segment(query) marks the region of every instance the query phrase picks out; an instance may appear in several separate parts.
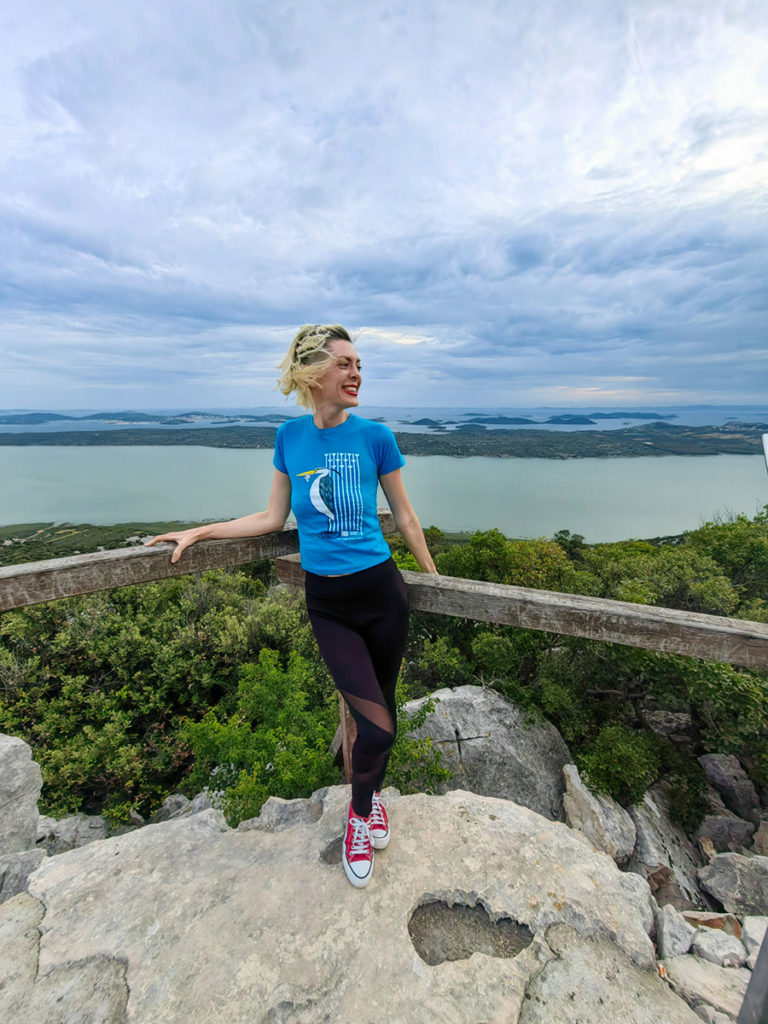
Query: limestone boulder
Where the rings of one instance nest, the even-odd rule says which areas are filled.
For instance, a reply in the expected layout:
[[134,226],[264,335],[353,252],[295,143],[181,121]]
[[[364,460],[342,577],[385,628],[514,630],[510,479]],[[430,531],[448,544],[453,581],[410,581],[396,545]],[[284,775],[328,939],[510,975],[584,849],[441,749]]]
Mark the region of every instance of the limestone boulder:
[[699,1019],[684,1001],[672,992],[656,971],[642,971],[608,941],[583,937],[572,929],[560,925],[549,928],[546,939],[556,958],[544,964],[527,989],[518,1024],[543,1024],[587,1022],[593,1024],[649,1024],[699,1024]]
[[669,816],[669,800],[663,785],[656,784],[647,791],[642,803],[629,808],[630,815],[635,825],[637,837],[634,851],[628,865],[629,870],[636,872],[647,880],[659,905],[671,904],[679,910],[699,908],[706,904],[697,882],[697,871],[702,863],[702,856],[679,827],[674,825]]
[[717,929],[701,928],[696,931],[691,944],[691,951],[702,958],[723,967],[743,967],[747,960],[747,951],[742,942],[733,936]]
[[[453,771],[453,777],[441,790],[460,789],[508,800],[529,808],[552,820],[564,821],[563,796],[565,786],[562,773],[564,765],[573,762],[567,747],[557,730],[551,723],[531,720],[530,715],[495,692],[479,686],[466,685],[453,689],[440,689],[431,695],[438,703],[421,728],[413,734],[419,738],[428,736],[442,753],[444,761]],[[405,704],[405,715],[418,711],[427,698]]]
[[[40,970],[0,991],[0,1020],[23,1021],[14,1008],[33,1005],[41,980],[69,970],[72,991],[91,992],[93,964],[111,964],[103,979],[114,999],[127,998],[123,1020],[218,1024],[355,1020],[381,1022],[480,1024],[518,1019],[527,988],[556,955],[546,938],[553,925],[566,925],[580,940],[605,944],[591,960],[595,971],[611,950],[628,978],[653,980],[652,903],[647,884],[635,874],[625,873],[575,831],[510,802],[455,790],[439,797],[388,795],[392,838],[387,850],[377,852],[372,883],[362,891],[349,886],[339,861],[342,830],[349,799],[349,787],[332,787],[320,795],[321,816],[280,829],[232,830],[216,810],[157,824],[46,859],[30,878],[25,914],[40,914],[32,929],[10,900],[0,908],[0,930],[4,928],[11,962],[2,969],[20,974],[36,948]],[[447,916],[455,922],[447,931],[454,945],[434,957],[439,938],[428,931]],[[597,974],[596,981],[617,1013],[625,1006],[619,984],[611,992]],[[477,939],[477,919],[494,934],[504,933],[498,943]],[[686,1018],[659,1014],[655,1018],[687,1024]],[[575,938],[571,959],[583,958]],[[83,983],[72,977],[83,964]],[[549,1020],[558,1019],[552,1002]]]
[[749,779],[735,756],[720,754],[705,754],[698,759],[709,781],[721,796],[727,808],[741,818],[759,824],[760,818],[760,801],[755,787]]
[[768,916],[745,916],[742,922],[742,939],[748,953],[747,967],[754,969],[759,951],[768,929]]
[[656,734],[677,744],[690,744],[694,729],[689,705],[681,709],[658,708],[652,700],[646,700],[640,704],[640,713],[644,725]]
[[37,804],[42,786],[42,778],[39,765],[32,760],[31,748],[22,739],[0,734],[0,855],[14,853],[34,849],[36,841],[38,816]]
[[704,818],[695,833],[695,838],[700,841],[706,839],[710,841],[715,852],[732,852],[735,848],[750,847],[756,828],[755,824],[731,814],[724,815],[710,815]]
[[175,793],[168,796],[163,802],[160,808],[154,813],[150,819],[150,823],[157,823],[175,818],[181,816],[188,807],[190,803],[189,798],[182,794]]
[[78,814],[58,820],[45,816],[41,816],[38,825],[36,846],[50,856],[56,855],[88,844],[93,841],[106,838],[108,834],[108,825],[104,817]]
[[739,919],[733,914],[720,912],[690,911],[683,911],[682,916],[687,922],[695,928],[707,928],[720,930],[741,940],[743,935]]
[[656,917],[656,942],[659,957],[666,959],[686,954],[690,949],[696,930],[672,905],[668,904],[659,908]]
[[752,973],[745,968],[723,968],[704,960],[692,954],[669,959],[664,962],[670,983],[674,991],[688,1002],[691,1007],[706,1006],[719,1013],[727,1015],[735,1020],[741,1008],[746,990]]
[[597,847],[609,855],[617,864],[622,865],[628,861],[634,849],[636,837],[636,829],[631,817],[618,802],[606,794],[592,793],[582,781],[576,765],[568,764],[563,769],[566,790],[563,800],[566,823],[571,827],[580,831]]
[[753,837],[752,846],[752,851],[756,854],[762,856],[768,856],[768,821],[762,820]]
[[727,911],[739,915],[768,915],[768,857],[753,856],[749,857],[734,853],[724,853],[716,856],[704,867],[699,870],[699,879],[703,888],[720,902]]
[[323,800],[326,794],[326,790],[320,790],[313,794],[311,798],[288,800],[272,796],[262,805],[259,816],[240,822],[238,826],[238,831],[249,831],[259,829],[270,831],[281,831],[300,823],[306,823],[318,820],[323,812]]
[[210,809],[215,806],[210,795],[205,789],[191,800],[184,795],[179,793],[169,795],[163,802],[161,806],[150,819],[150,823],[156,823],[197,814],[204,810]]
[[45,856],[43,851],[34,849],[0,856],[0,904],[26,890],[28,877],[39,865]]

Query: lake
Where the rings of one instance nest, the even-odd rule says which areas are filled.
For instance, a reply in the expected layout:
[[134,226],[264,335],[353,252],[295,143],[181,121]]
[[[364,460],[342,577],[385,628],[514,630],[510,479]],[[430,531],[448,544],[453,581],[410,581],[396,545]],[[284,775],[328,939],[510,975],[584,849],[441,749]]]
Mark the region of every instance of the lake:
[[[768,502],[768,475],[761,456],[720,456],[573,460],[410,457],[403,476],[421,523],[452,531],[498,528],[512,537],[550,536],[560,528],[583,534],[588,542],[664,536],[695,528],[713,517],[741,513],[751,516]],[[61,522],[107,524],[135,521],[227,519],[265,508],[272,476],[271,451],[190,447],[40,447],[0,447],[0,525],[31,522]]]

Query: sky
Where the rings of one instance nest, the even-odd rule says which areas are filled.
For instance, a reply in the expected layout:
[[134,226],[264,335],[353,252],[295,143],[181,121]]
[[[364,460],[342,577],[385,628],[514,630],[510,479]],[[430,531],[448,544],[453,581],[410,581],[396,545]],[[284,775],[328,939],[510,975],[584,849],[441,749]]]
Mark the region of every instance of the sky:
[[342,323],[355,333],[363,366],[363,406],[607,407],[768,403],[768,7],[763,0],[425,0],[421,2],[126,0],[31,0],[0,13],[0,409],[158,409],[280,405],[275,368],[300,323]]

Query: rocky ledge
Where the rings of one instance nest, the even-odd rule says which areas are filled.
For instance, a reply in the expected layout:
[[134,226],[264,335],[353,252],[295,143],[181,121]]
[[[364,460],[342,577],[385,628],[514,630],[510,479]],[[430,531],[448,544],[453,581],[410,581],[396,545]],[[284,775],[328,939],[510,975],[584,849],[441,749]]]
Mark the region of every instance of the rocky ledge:
[[355,1019],[368,1021],[528,1022],[558,1019],[565,998],[570,1020],[615,1021],[617,1013],[636,1023],[694,1024],[699,1019],[657,974],[652,939],[654,903],[644,879],[624,872],[576,831],[510,802],[459,791],[438,797],[389,795],[394,840],[376,856],[374,880],[365,891],[351,888],[338,861],[348,788],[332,787],[305,801],[269,801],[259,819],[232,830],[217,810],[153,825],[45,859],[29,880],[28,889],[0,906],[0,1019],[21,1023],[75,1021],[96,1024],[179,1022],[313,1022]]

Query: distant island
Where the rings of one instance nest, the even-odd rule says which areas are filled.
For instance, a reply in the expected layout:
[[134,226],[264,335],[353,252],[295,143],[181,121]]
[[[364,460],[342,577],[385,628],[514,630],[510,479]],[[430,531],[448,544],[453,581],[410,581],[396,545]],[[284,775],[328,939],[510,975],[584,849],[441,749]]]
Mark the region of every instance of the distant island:
[[[89,424],[99,422],[112,425],[153,424],[160,426],[178,426],[208,423],[219,425],[259,423],[281,423],[294,417],[288,414],[277,411],[267,414],[243,414],[194,411],[171,415],[131,411],[101,412],[79,416],[43,411],[26,413],[0,413],[0,425],[19,426],[38,426],[50,423],[82,423]],[[534,425],[538,423],[570,425],[589,425],[600,419],[666,420],[676,418],[677,414],[666,416],[650,412],[607,412],[584,414],[561,414],[550,417],[546,420],[536,420],[525,417],[474,413],[462,414],[462,419],[466,422],[495,426],[516,425]],[[429,429],[444,430],[449,425],[456,425],[456,420],[439,420],[425,417],[417,420],[399,420],[403,426],[423,426]],[[380,416],[376,421],[385,422]]]
[[237,414],[221,414],[199,411],[167,416],[166,415],[126,411],[124,412],[103,412],[80,416],[75,416],[46,412],[0,414],[0,424],[11,425],[41,425],[58,421],[87,423],[94,422],[102,422],[112,424],[146,423],[167,426],[209,422],[216,423],[266,422],[270,423],[281,422],[294,417],[277,412],[265,415]]
[[[744,454],[757,455],[761,453],[761,434],[768,431],[768,423],[748,423],[730,422],[723,426],[687,426],[655,422],[608,430],[567,431],[524,429],[489,429],[480,423],[464,423],[454,430],[437,433],[415,432],[394,432],[403,455],[437,455],[457,457],[541,458],[558,459],[685,455]],[[38,432],[0,432],[0,446],[86,446],[189,445],[246,449],[271,449],[274,443],[275,427],[238,425],[167,429],[139,428]]]

